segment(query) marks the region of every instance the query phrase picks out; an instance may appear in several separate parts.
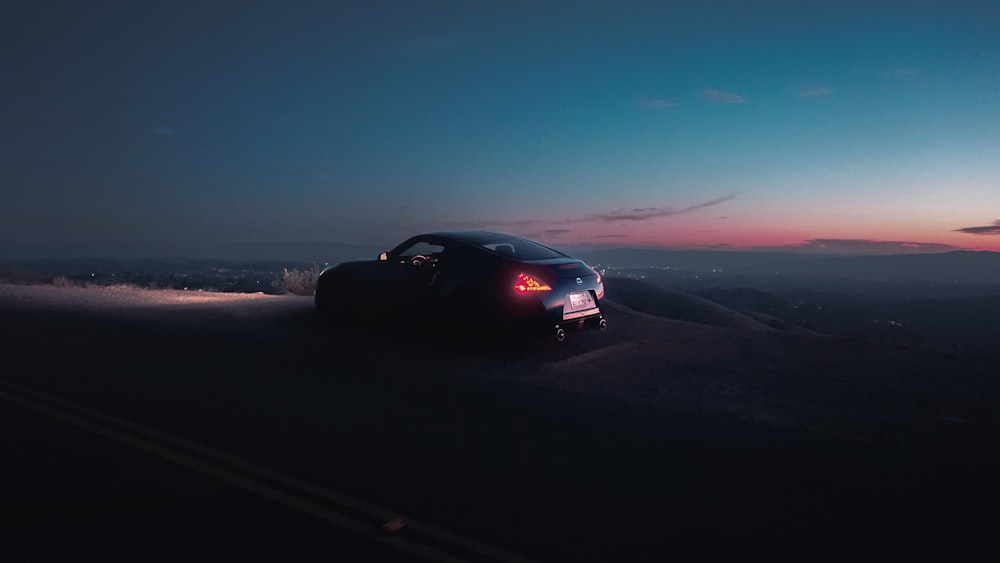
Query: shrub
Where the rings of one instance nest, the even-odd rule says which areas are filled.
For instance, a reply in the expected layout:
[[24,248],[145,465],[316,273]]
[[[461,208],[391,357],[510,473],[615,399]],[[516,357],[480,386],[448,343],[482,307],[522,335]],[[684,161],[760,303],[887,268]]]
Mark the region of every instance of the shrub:
[[321,266],[314,264],[311,269],[305,270],[283,268],[282,274],[277,279],[272,282],[272,287],[282,293],[297,295],[312,295],[314,291],[317,279],[322,270]]

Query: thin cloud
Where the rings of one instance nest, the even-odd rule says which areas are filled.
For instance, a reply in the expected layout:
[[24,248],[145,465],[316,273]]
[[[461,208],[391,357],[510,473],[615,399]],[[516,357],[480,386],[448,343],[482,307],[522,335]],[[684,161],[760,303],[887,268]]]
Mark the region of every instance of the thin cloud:
[[639,101],[640,107],[648,109],[663,109],[675,107],[679,104],[668,99],[660,98],[645,98]]
[[502,227],[510,229],[530,230],[534,232],[542,225],[548,226],[548,231],[554,234],[560,230],[567,230],[552,226],[599,222],[603,223],[628,222],[638,222],[690,213],[704,208],[711,207],[735,199],[736,193],[680,208],[667,206],[656,207],[636,208],[628,210],[619,210],[583,216],[543,221],[539,220],[525,220],[453,222],[449,226],[458,229],[474,229],[492,227]]
[[710,101],[730,104],[733,103],[743,103],[745,100],[742,96],[729,92],[717,89],[703,89],[701,92],[701,96],[705,99]]
[[152,133],[158,135],[171,135],[176,134],[176,130],[168,128],[157,127],[152,129]]
[[659,207],[637,208],[625,211],[615,211],[591,216],[588,220],[596,220],[604,222],[635,221],[642,221],[687,213],[700,209],[720,204],[735,199],[735,193],[725,196],[704,202],[682,208],[668,207]]
[[957,229],[952,232],[960,232],[969,234],[984,235],[1000,235],[1000,220],[995,220],[992,225],[978,226],[968,227]]
[[827,96],[831,94],[833,90],[829,87],[815,87],[817,88],[812,88],[800,90],[797,94],[801,97],[818,97]]
[[911,77],[919,74],[923,71],[918,67],[910,66],[902,67],[881,71],[882,76],[889,78],[902,78]]
[[[526,238],[541,241],[556,241],[562,239],[565,235],[575,233],[574,229],[558,228],[552,228],[520,229],[504,227]],[[535,225],[539,227],[542,225]]]
[[535,233],[544,237],[558,237],[565,234],[572,232],[572,229],[556,228],[546,229],[535,232]]

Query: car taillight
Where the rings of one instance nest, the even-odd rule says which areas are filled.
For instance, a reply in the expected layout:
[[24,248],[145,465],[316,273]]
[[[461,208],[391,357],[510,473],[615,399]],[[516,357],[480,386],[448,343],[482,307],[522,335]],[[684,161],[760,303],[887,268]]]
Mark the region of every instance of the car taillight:
[[522,294],[537,291],[550,291],[552,288],[547,284],[540,282],[536,279],[524,273],[519,273],[515,280],[514,287],[515,291]]

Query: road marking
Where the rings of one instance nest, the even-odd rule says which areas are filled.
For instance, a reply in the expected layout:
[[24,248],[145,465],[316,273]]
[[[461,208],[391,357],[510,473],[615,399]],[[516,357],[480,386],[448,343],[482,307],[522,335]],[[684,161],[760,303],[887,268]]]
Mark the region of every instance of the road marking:
[[38,412],[204,474],[304,513],[320,518],[334,525],[422,558],[445,562],[475,561],[532,562],[527,557],[398,513],[367,501],[321,486],[178,436],[46,393],[7,381],[0,381],[0,399]]

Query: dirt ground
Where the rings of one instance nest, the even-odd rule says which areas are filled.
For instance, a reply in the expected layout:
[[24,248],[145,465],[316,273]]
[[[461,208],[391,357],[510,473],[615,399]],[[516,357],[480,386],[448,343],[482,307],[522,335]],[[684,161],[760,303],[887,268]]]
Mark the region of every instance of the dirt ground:
[[1000,520],[998,386],[992,366],[945,355],[813,335],[709,326],[638,313],[621,303],[606,302],[607,332],[572,333],[567,342],[469,349],[433,335],[359,331],[322,322],[308,298],[118,289],[0,286],[6,381],[28,385],[224,449],[546,560],[796,560],[973,559]]

